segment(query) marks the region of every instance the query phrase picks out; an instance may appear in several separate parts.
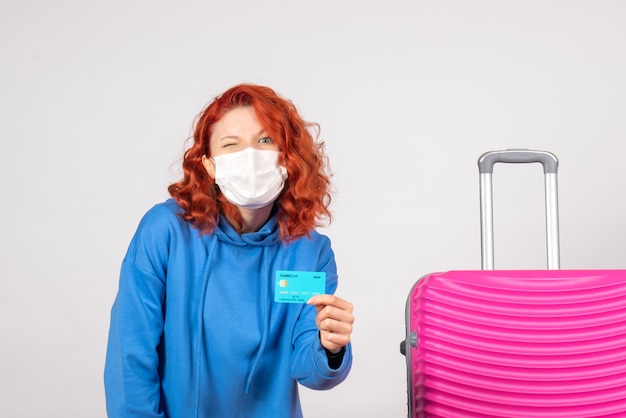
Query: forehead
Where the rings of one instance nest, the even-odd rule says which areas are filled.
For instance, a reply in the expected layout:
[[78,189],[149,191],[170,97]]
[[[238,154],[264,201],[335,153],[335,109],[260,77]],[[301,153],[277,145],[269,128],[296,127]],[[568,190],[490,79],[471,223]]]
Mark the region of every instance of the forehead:
[[211,140],[217,139],[228,136],[244,137],[257,134],[264,129],[263,128],[256,115],[255,109],[251,106],[245,106],[241,107],[237,107],[226,112],[219,121],[214,124],[211,137]]

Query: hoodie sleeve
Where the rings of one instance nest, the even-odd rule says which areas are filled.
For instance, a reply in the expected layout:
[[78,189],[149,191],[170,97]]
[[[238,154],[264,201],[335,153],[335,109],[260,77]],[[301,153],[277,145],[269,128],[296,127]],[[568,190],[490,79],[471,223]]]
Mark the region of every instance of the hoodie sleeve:
[[104,376],[107,412],[109,418],[134,417],[153,418],[165,416],[160,408],[160,395],[159,356],[157,350],[163,331],[163,304],[165,292],[165,272],[168,236],[166,228],[160,227],[163,223],[151,222],[155,217],[146,215],[132,240],[127,254],[122,264],[118,292],[112,308]]
[[[345,347],[345,351],[341,365],[336,369],[331,368],[328,363],[328,357],[320,341],[317,327],[315,322],[317,311],[314,306],[304,305],[294,331],[292,359],[292,377],[301,384],[311,389],[322,390],[330,389],[343,382],[348,375],[351,368],[352,360],[351,342]],[[322,235],[322,245],[319,256],[317,271],[325,271],[327,280],[326,289],[327,294],[334,294],[337,288],[338,282],[336,265],[333,252],[330,245],[330,240]]]

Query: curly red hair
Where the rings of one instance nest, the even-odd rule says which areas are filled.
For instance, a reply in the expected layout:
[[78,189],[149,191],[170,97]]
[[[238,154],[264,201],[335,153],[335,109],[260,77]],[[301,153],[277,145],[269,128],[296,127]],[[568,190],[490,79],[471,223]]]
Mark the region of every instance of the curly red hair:
[[284,188],[275,203],[278,214],[280,239],[287,242],[307,235],[325,219],[330,223],[332,217],[329,208],[331,199],[330,190],[330,176],[327,172],[328,165],[324,152],[324,143],[317,141],[319,125],[302,119],[292,102],[281,97],[269,87],[250,84],[241,84],[231,88],[216,98],[195,118],[194,125],[193,143],[186,151],[182,162],[183,179],[168,186],[169,193],[183,209],[182,217],[196,226],[205,234],[214,230],[222,213],[241,226],[241,218],[236,206],[227,201],[212,178],[207,173],[202,163],[202,156],[210,157],[209,142],[214,124],[222,118],[224,114],[236,107],[252,106],[261,125],[281,152],[280,163],[287,169],[288,175]]

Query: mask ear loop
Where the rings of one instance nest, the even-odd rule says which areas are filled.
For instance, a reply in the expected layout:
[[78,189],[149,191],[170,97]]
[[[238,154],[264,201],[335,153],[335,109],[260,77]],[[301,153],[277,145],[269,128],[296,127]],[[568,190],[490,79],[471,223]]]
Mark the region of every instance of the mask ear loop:
[[209,158],[205,155],[203,155],[201,159],[201,161],[202,165],[209,176],[213,181],[215,184],[215,163],[213,159]]

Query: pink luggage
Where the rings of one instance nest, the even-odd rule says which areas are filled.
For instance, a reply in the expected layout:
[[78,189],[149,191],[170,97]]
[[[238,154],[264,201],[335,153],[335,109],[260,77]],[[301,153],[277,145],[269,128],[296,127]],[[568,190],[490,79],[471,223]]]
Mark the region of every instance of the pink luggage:
[[[626,270],[559,270],[557,180],[558,159],[547,151],[507,150],[484,153],[479,159],[481,210],[482,271],[453,271],[429,274],[418,280],[409,293],[406,304],[406,339],[401,344],[401,351],[406,356],[407,374],[408,417],[470,418],[475,417],[563,418],[626,417]],[[499,162],[514,163],[541,162],[545,172],[548,255],[548,270],[493,270],[492,174],[494,164]]]

